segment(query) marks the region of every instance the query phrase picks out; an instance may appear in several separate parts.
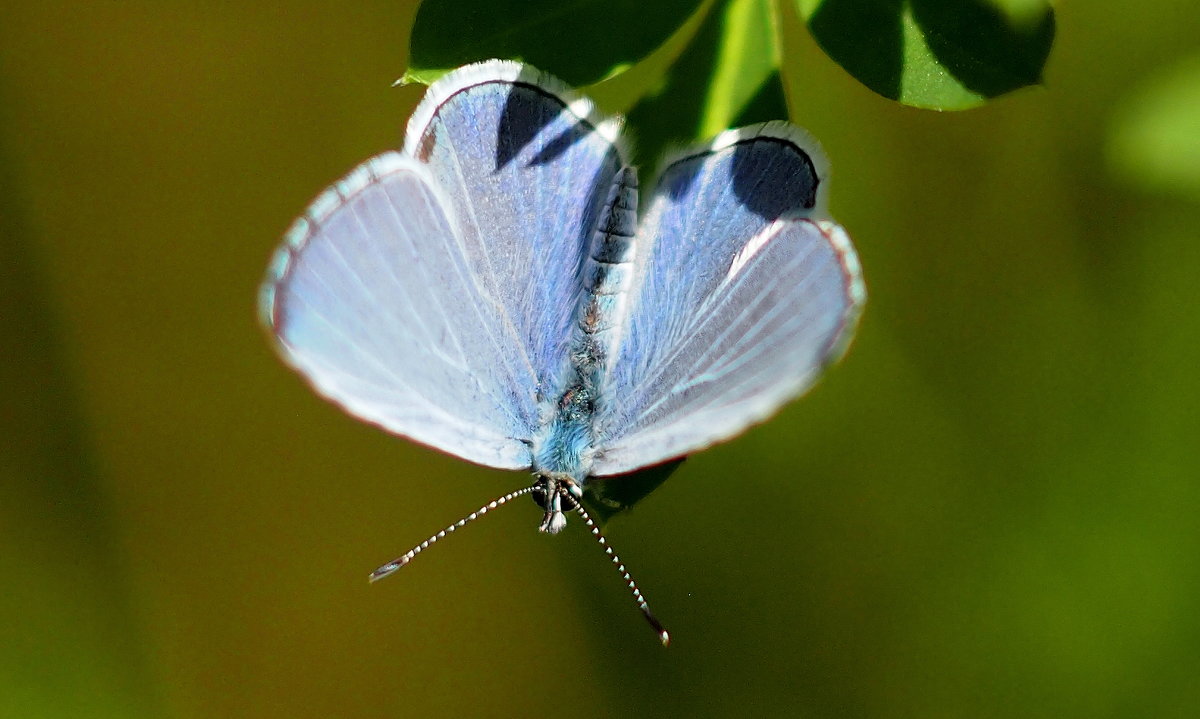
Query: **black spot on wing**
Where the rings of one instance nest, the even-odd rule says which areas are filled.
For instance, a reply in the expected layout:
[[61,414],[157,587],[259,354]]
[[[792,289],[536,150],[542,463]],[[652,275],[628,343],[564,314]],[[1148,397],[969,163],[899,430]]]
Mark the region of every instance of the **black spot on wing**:
[[789,140],[768,136],[759,136],[741,141],[729,147],[716,151],[706,151],[678,160],[667,169],[662,180],[663,186],[673,200],[680,201],[688,195],[706,164],[716,162],[725,176],[718,181],[730,182],[735,197],[745,208],[768,221],[772,221],[789,212],[811,209],[815,204],[819,180],[812,162],[807,153]]

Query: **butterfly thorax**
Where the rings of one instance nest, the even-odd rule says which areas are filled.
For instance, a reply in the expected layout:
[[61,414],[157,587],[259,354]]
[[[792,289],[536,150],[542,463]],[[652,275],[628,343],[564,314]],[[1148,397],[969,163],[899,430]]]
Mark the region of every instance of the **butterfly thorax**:
[[593,402],[594,392],[592,388],[582,383],[575,383],[562,393],[556,407],[534,442],[533,471],[540,475],[566,476],[581,483],[588,474],[591,462]]

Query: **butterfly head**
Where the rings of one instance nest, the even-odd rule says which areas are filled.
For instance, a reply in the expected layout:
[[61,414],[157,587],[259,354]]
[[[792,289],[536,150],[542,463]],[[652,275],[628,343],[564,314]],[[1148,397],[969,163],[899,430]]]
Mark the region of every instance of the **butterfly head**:
[[541,532],[556,534],[565,528],[567,521],[564,513],[577,510],[580,506],[582,490],[579,484],[569,476],[553,473],[538,475],[530,493],[533,499],[544,512],[544,517],[538,528]]

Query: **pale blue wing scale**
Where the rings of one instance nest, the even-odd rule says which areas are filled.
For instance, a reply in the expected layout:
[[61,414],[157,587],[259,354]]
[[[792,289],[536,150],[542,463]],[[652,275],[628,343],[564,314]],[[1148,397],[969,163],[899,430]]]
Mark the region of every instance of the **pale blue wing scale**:
[[603,400],[596,413],[593,475],[615,475],[683,455],[738,434],[808,388],[828,363],[841,355],[852,333],[866,293],[850,241],[840,227],[824,218],[826,203],[826,161],[805,133],[785,123],[770,123],[723,134],[708,147],[690,151],[666,165],[638,231],[636,269],[621,338],[604,380]]
[[449,199],[436,187],[426,167],[398,153],[386,153],[366,163],[321,195],[293,226],[271,264],[260,301],[263,320],[275,335],[284,357],[324,395],[354,415],[390,431],[480,464],[516,470],[531,465],[528,441],[533,429],[524,417],[523,397],[499,374],[491,358],[517,349],[513,339],[487,329],[501,326],[500,310],[485,298],[462,250],[458,229],[448,206]]
[[619,121],[601,115],[591,103],[550,76],[515,62],[490,61],[457,69],[435,84],[411,119],[404,150],[425,165],[450,198],[463,243],[463,253],[486,298],[503,316],[505,331],[515,337],[515,352],[491,358],[520,390],[530,394],[516,406],[522,420],[535,424],[561,391],[578,309],[584,298],[587,254],[610,192],[625,162],[617,141]]

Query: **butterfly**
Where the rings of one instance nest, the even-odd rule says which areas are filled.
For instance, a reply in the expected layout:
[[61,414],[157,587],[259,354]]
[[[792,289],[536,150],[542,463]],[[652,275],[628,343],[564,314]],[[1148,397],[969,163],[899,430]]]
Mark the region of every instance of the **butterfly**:
[[640,212],[638,178],[620,134],[622,123],[558,80],[522,63],[494,60],[458,67],[431,85],[408,122],[403,148],[371,158],[318,196],[286,233],[260,290],[260,313],[282,356],[316,391],[362,421],[480,465],[533,472],[534,484],[501,496],[372,573],[371,580],[389,575],[446,534],[517,497],[531,494],[543,512],[539,530],[557,534],[575,511],[600,541],[664,645],[670,638],[581,502],[586,484],[666,462],[734,436],[805,391],[848,346],[866,296],[859,263],[846,231],[827,217],[827,161],[811,137],[794,125],[774,121],[725,132],[709,143],[668,156]]

